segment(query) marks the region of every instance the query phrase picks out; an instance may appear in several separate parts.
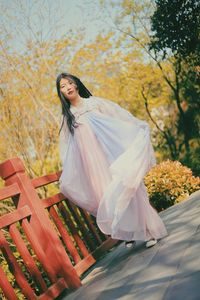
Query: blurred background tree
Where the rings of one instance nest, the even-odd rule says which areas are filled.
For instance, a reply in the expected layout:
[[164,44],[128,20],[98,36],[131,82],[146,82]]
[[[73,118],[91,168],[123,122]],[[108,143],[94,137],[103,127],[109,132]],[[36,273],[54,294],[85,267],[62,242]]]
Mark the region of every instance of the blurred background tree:
[[[83,26],[71,29],[65,26],[63,22],[67,19],[63,1],[59,1],[56,8],[51,0],[42,1],[34,0],[29,3],[22,1],[14,1],[10,5],[0,2],[3,15],[1,27],[0,52],[0,100],[1,108],[0,117],[1,121],[0,126],[1,131],[0,156],[1,162],[13,156],[19,156],[24,160],[29,174],[33,177],[56,171],[61,168],[58,150],[58,134],[61,114],[59,101],[56,95],[55,84],[56,76],[62,71],[70,72],[81,78],[93,94],[114,100],[138,117],[144,119],[149,119],[152,129],[152,136],[158,162],[168,158],[181,161],[192,168],[194,172],[198,174],[198,159],[199,143],[198,138],[199,124],[198,120],[199,102],[198,51],[199,47],[197,35],[199,23],[198,14],[199,5],[194,6],[198,12],[194,13],[195,24],[191,24],[190,28],[195,28],[192,41],[195,41],[195,49],[186,45],[181,48],[181,53],[177,52],[180,47],[173,48],[161,41],[160,27],[166,29],[164,21],[169,22],[173,33],[173,22],[169,20],[168,12],[173,9],[173,15],[183,16],[181,3],[185,1],[177,1],[178,9],[173,8],[169,1],[163,1],[161,9],[159,2],[131,0],[99,1],[98,9],[91,14],[88,9],[90,2],[84,5],[80,2],[79,7],[84,19]],[[87,21],[90,28],[94,26],[97,19],[102,23],[92,38],[88,39],[86,27]],[[17,39],[23,50],[15,49],[12,44],[13,32],[10,27],[13,23],[18,34]],[[192,1],[187,1],[186,11],[191,12],[190,21],[193,13]],[[184,41],[184,30],[180,29],[181,35]],[[185,19],[181,16],[179,22]],[[63,32],[59,37],[58,32]],[[67,8],[71,6],[64,4]]]
[[151,36],[150,49],[154,50],[156,54],[162,53],[162,60],[171,59],[172,56],[177,71],[176,84],[173,95],[178,110],[177,121],[177,132],[181,138],[180,148],[178,157],[182,162],[191,167],[195,173],[199,173],[199,156],[200,150],[199,131],[200,117],[199,119],[200,103],[200,75],[199,71],[200,59],[200,2],[196,0],[174,1],[165,0],[165,1],[155,0],[156,8],[151,18],[152,30],[153,32]]
[[[131,49],[136,49],[141,53],[143,65],[147,65],[158,72],[162,78],[162,80],[168,87],[167,91],[168,93],[167,97],[163,97],[162,90],[159,86],[155,89],[151,82],[145,81],[142,86],[138,84],[137,88],[142,96],[146,111],[153,125],[153,129],[154,145],[157,151],[157,155],[161,160],[168,158],[175,160],[179,160],[188,166],[192,168],[195,174],[199,174],[199,131],[199,94],[200,90],[199,79],[199,38],[200,16],[199,9],[200,5],[199,1],[151,1],[147,0],[139,1],[118,0],[120,1],[112,1],[110,13],[115,6],[120,7],[118,16],[113,21],[115,30],[123,34],[127,44]],[[160,102],[150,97],[156,92],[164,100]],[[107,1],[102,1],[103,5],[107,5]],[[140,107],[143,105],[140,100]],[[109,11],[109,4],[107,8]]]
[[[55,38],[55,32],[60,26],[58,20],[52,17],[55,12],[48,1],[33,1],[29,11],[27,3],[23,1],[13,2],[11,3],[16,10],[16,15],[10,15],[11,11],[11,7],[6,7],[1,3],[4,14],[1,25],[0,54],[0,98],[1,110],[0,114],[1,148],[0,156],[1,161],[17,156],[23,159],[27,170],[31,177],[41,176],[60,169],[60,164],[57,144],[61,113],[56,94],[55,85],[55,78],[62,66],[69,63],[70,55],[66,56],[66,52],[72,53],[77,44],[81,38],[81,32],[79,37],[74,34],[69,34],[70,38],[65,36],[59,40]],[[9,18],[15,23],[18,34],[18,44],[23,44],[22,51],[12,47],[12,31],[9,27]],[[35,5],[41,7],[41,11],[34,11],[34,21],[38,22],[36,27],[33,21],[31,13],[31,9]],[[48,27],[44,26],[44,11],[48,11]]]

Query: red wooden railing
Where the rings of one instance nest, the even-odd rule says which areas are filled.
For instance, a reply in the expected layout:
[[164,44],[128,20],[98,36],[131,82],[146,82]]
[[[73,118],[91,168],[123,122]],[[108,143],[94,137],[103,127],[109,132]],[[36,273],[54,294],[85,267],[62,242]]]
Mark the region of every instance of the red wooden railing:
[[[7,269],[0,266],[0,286],[6,299],[13,300],[18,298],[18,293],[26,299],[55,299],[65,289],[73,289],[78,288],[81,284],[80,277],[96,260],[103,253],[118,242],[109,238],[100,232],[96,225],[94,217],[90,216],[87,212],[76,206],[64,197],[61,193],[42,199],[37,191],[38,188],[47,186],[48,184],[55,183],[59,180],[60,172],[36,178],[31,180],[27,175],[22,161],[18,158],[17,157],[0,164],[0,175],[5,181],[5,186],[0,191],[0,201],[11,198],[15,206],[15,210],[0,217],[0,244],[1,256],[7,264]],[[14,278],[10,279],[9,273]]]

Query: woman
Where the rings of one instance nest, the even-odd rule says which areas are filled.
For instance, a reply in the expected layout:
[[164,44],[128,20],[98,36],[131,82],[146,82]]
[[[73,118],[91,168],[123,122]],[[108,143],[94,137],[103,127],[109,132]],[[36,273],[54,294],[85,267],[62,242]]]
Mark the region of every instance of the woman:
[[144,176],[155,163],[154,152],[151,144],[149,127],[147,123],[134,117],[127,111],[112,101],[93,96],[78,78],[68,73],[61,73],[57,79],[57,91],[61,102],[63,119],[60,131],[60,153],[63,169],[59,182],[61,192],[69,199],[79,206],[85,209],[96,217],[97,224],[101,231],[115,239],[124,240],[127,247],[133,246],[135,240],[140,240],[147,241],[146,246],[150,247],[156,244],[157,240],[163,237],[167,234],[164,224],[156,212],[149,203],[147,192],[143,180]]

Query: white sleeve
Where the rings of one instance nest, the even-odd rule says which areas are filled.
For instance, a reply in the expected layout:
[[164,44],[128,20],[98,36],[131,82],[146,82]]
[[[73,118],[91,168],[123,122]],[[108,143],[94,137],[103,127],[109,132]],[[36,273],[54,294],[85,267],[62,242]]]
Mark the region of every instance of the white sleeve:
[[[62,128],[59,135],[59,148],[60,158],[63,166],[65,158],[68,146],[70,132],[65,118],[64,119],[64,120]],[[62,121],[61,120],[60,127],[62,123]]]
[[98,97],[94,97],[95,101],[97,105],[97,109],[101,112],[105,114],[113,117],[120,120],[132,123],[133,124],[138,127],[143,129],[148,132],[149,136],[149,148],[151,157],[151,161],[150,165],[153,166],[156,162],[154,150],[152,144],[150,140],[150,127],[148,123],[133,116],[130,112],[123,108],[118,104],[114,102],[113,101]]
[[110,100],[98,97],[94,97],[97,104],[98,110],[103,113],[119,119],[125,121],[133,123],[138,126],[147,127],[149,126],[147,122],[139,119],[133,116],[130,112],[123,108],[118,104]]

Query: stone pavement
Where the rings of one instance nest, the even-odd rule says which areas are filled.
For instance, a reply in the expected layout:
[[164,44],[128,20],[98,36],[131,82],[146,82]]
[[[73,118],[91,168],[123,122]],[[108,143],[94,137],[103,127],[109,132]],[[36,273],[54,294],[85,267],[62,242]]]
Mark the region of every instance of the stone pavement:
[[83,286],[74,292],[58,299],[69,300],[114,300],[114,299],[127,300],[200,300],[200,190],[192,195],[185,201],[166,210],[160,214],[167,228],[169,235],[152,248],[146,249],[144,243],[138,241],[134,249],[126,249],[123,243],[104,256],[88,273],[82,281]]

